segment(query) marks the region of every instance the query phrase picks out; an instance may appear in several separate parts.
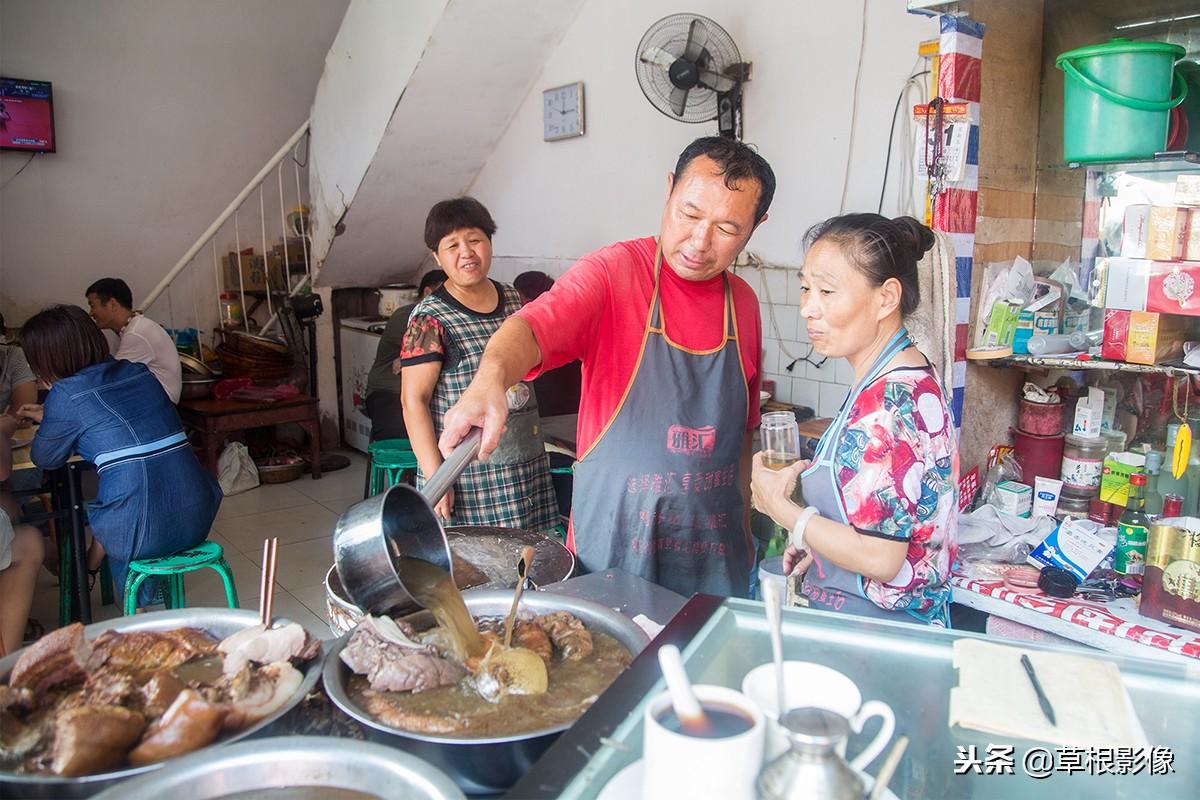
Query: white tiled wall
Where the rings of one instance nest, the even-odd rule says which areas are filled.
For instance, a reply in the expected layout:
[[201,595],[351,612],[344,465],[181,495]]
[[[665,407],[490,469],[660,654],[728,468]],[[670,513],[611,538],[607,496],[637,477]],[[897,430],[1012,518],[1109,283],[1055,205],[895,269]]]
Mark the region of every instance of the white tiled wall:
[[[775,400],[811,407],[817,415],[825,417],[836,414],[853,380],[848,362],[842,359],[830,360],[820,367],[798,360],[790,373],[786,368],[796,358],[809,355],[810,347],[799,308],[800,290],[797,269],[737,267],[733,271],[747,281],[758,297],[763,324],[763,356],[764,378],[775,382]],[[508,283],[519,273],[529,270],[539,270],[557,278],[574,263],[574,259],[498,257],[493,258],[491,277]],[[814,353],[811,359],[819,364],[822,358]]]

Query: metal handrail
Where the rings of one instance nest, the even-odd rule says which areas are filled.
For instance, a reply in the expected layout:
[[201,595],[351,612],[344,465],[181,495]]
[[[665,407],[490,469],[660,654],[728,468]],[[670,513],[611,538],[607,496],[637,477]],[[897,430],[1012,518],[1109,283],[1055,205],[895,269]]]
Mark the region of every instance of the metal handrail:
[[277,167],[302,138],[307,134],[310,128],[310,120],[306,119],[298,129],[265,165],[186,252],[146,297],[142,305],[143,310],[149,308],[213,237],[224,224],[241,206],[253,191],[261,185],[271,170]]

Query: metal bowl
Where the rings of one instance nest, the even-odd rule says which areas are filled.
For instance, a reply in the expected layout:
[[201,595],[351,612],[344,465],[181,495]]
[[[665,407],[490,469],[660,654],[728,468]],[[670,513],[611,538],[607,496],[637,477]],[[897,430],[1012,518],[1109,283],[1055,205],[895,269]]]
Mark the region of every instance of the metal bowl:
[[220,381],[220,377],[213,377],[205,378],[185,376],[181,381],[181,391],[180,398],[184,400],[197,399],[203,399],[212,395],[213,387]]
[[205,377],[212,377],[218,373],[202,360],[188,354],[183,353],[179,353],[179,357],[183,370],[185,374],[193,374]]
[[[365,727],[370,738],[416,755],[445,772],[468,794],[493,794],[506,790],[520,778],[570,724],[563,724],[509,736],[482,738],[460,738],[413,733],[383,724],[357,705],[346,692],[346,684],[352,673],[341,661],[340,653],[350,638],[347,634],[333,644],[326,659],[323,676],[326,692],[338,707]],[[563,609],[580,618],[588,627],[612,636],[635,656],[649,643],[648,637],[632,620],[606,606],[587,600],[549,593],[534,592],[523,595],[522,607],[540,614]],[[466,591],[462,596],[472,614],[478,616],[505,616],[513,602],[510,591]]]
[[95,800],[162,800],[169,797],[185,797],[191,800],[218,800],[231,794],[302,788],[310,789],[312,798],[321,796],[321,790],[344,789],[384,800],[456,800],[465,796],[449,777],[417,758],[377,744],[346,738],[296,736],[267,738],[231,746],[214,753],[196,753],[178,759],[166,769],[125,782],[98,795]]
[[[182,627],[197,627],[217,638],[222,638],[259,622],[258,612],[250,610],[211,608],[187,608],[134,615],[96,623],[85,627],[83,636],[90,641],[109,629],[122,632],[166,630]],[[171,761],[74,778],[66,778],[50,775],[29,775],[0,771],[0,797],[43,798],[78,798],[87,797],[116,782],[157,770]],[[213,748],[241,740],[259,733],[283,716],[304,698],[320,678],[325,650],[324,646],[320,655],[304,666],[302,683],[294,696],[277,711],[252,726],[222,738],[197,753],[206,754]],[[16,651],[0,661],[0,682],[5,682],[22,651]],[[319,632],[308,630],[309,635],[317,637]],[[288,622],[283,618],[277,618],[277,622]]]

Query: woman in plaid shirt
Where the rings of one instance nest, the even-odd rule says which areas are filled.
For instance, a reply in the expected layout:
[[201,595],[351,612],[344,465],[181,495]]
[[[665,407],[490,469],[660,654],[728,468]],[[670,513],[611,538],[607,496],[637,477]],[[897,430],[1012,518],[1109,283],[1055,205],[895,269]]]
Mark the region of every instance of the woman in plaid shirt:
[[[517,290],[488,278],[492,258],[491,238],[497,228],[488,210],[474,198],[464,197],[439,202],[430,211],[425,224],[425,241],[438,264],[448,274],[445,284],[418,304],[411,316],[401,349],[402,383],[401,396],[405,423],[418,464],[418,488],[443,461],[437,442],[443,428],[443,415],[457,401],[477,371],[486,343],[505,320],[522,306]],[[540,428],[536,399],[528,384],[520,383],[510,389],[507,428],[499,446],[487,462],[472,463],[434,509],[441,519],[459,524],[547,530],[558,524],[557,505]]]

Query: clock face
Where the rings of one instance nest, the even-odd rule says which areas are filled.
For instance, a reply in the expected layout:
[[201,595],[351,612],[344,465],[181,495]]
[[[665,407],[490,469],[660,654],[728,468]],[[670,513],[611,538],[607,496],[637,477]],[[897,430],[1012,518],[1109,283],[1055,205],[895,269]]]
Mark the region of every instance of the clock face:
[[543,91],[543,109],[544,141],[552,141],[580,136],[584,134],[584,102],[582,81]]

